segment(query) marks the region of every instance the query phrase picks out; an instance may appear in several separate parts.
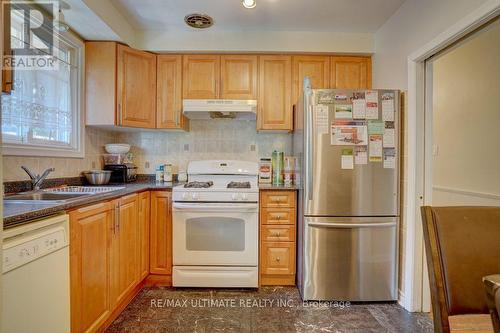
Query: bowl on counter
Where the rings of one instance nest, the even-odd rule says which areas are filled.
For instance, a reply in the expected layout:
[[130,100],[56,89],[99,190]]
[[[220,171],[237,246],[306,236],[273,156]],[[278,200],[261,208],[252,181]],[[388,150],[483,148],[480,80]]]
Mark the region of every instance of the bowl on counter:
[[83,172],[88,182],[93,185],[103,185],[109,183],[112,171],[106,170],[89,170],[91,171],[87,171]]
[[106,144],[105,147],[106,152],[107,152],[110,154],[124,154],[128,153],[131,147],[129,144]]

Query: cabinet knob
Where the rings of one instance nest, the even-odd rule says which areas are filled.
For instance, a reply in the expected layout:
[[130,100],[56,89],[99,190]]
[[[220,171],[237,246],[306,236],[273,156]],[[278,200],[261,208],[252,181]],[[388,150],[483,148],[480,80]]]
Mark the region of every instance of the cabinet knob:
[[280,262],[280,257],[276,257],[276,261],[279,262]]
[[276,215],[276,219],[279,220],[280,220],[282,216],[280,215]]

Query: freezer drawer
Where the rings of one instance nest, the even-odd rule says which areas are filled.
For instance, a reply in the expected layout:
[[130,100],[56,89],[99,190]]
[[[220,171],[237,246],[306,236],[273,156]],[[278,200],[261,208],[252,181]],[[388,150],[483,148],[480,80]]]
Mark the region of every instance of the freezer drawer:
[[303,227],[304,234],[302,251],[303,269],[302,280],[300,284],[301,295],[304,300],[334,300],[357,301],[380,301],[397,300],[397,241],[398,219],[394,217],[350,218],[305,217]]

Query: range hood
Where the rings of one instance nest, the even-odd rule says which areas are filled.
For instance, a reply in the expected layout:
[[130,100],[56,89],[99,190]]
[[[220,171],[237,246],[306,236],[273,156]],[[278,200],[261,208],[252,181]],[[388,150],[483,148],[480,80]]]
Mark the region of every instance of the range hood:
[[204,100],[198,99],[183,99],[183,114],[190,119],[229,119],[252,120],[256,120],[257,100],[235,100],[213,99]]

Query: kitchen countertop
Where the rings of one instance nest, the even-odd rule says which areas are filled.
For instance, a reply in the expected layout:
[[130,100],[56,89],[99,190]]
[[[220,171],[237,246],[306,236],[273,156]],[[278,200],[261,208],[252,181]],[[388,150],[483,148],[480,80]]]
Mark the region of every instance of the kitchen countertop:
[[[11,203],[4,199],[3,222],[4,229],[6,229],[31,222],[36,219],[55,214],[62,213],[67,210],[73,209],[106,200],[114,199],[125,195],[148,190],[169,190],[182,183],[174,182],[165,182],[161,183],[151,182],[138,182],[134,183],[115,185],[105,185],[108,186],[117,186],[126,188],[115,191],[84,196],[71,200],[65,203],[50,202],[36,203]],[[259,184],[259,190],[296,190],[298,189],[295,185],[289,186],[265,184]]]
[[125,187],[126,188],[115,191],[84,196],[71,200],[65,203],[53,203],[49,202],[39,203],[9,203],[8,200],[4,200],[3,221],[4,230],[5,229],[31,222],[32,220],[51,215],[61,213],[67,210],[84,206],[101,201],[113,199],[129,194],[149,190],[168,190],[182,183],[172,182],[165,182],[161,183],[151,182],[137,182],[135,183],[112,185],[105,185],[109,186]]
[[259,184],[259,190],[297,190],[299,189],[297,185],[293,185],[289,186],[281,185],[263,184]]

